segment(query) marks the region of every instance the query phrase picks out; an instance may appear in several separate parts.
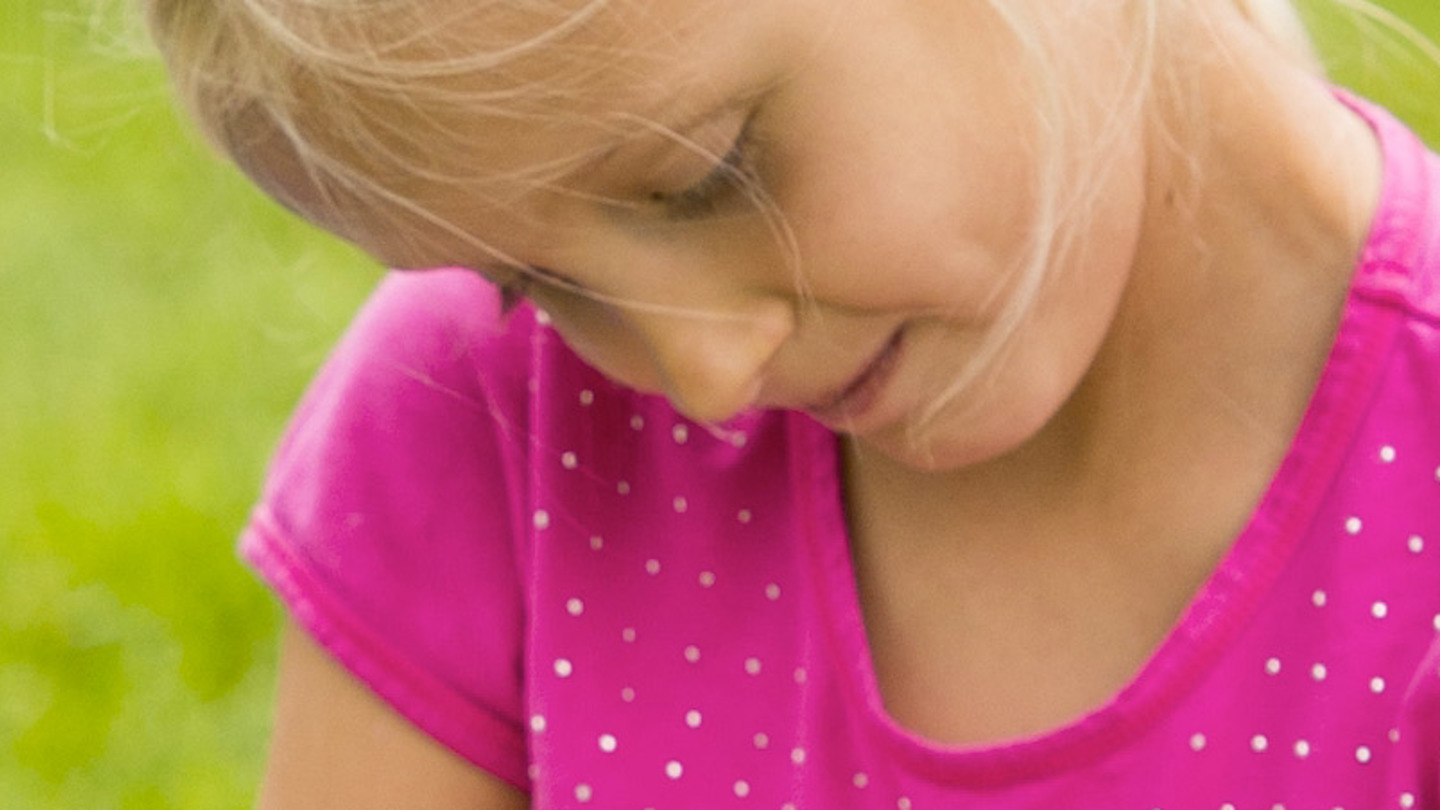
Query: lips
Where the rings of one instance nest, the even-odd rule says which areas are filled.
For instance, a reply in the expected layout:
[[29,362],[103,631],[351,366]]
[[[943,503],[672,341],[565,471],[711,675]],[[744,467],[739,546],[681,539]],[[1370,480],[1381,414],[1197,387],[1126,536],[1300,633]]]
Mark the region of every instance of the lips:
[[834,395],[815,405],[805,408],[808,413],[823,423],[832,424],[856,421],[872,408],[878,400],[893,369],[902,344],[902,332],[897,330],[886,343],[857,375]]

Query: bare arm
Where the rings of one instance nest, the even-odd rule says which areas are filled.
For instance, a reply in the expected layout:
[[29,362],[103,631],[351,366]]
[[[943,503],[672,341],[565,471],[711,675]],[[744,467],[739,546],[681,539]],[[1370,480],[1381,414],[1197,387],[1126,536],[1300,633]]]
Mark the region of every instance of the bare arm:
[[479,769],[424,735],[340,666],[305,633],[291,626],[285,630],[278,683],[275,723],[267,772],[258,804],[258,810],[390,810],[399,806],[416,810],[527,810],[528,798],[514,788]]

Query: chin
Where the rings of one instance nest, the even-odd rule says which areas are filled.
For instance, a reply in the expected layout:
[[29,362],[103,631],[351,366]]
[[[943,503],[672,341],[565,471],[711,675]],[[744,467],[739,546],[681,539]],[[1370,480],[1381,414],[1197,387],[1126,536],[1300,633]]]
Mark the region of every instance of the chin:
[[866,437],[856,437],[861,446],[881,455],[896,463],[919,472],[936,473],[953,471],[981,464],[1004,455],[1018,445],[1007,442],[993,441],[977,442],[974,436],[950,437],[931,436],[927,437],[900,437],[889,441]]
[[947,472],[984,464],[1021,450],[1039,435],[1055,415],[1057,408],[1039,407],[1029,409],[993,406],[979,411],[944,411],[924,430],[898,429],[883,436],[856,436],[858,442],[893,461],[921,472]]

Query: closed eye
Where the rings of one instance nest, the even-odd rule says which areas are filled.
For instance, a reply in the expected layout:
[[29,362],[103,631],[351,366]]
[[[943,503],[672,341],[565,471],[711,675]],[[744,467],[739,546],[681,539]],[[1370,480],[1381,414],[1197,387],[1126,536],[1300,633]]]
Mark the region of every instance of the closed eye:
[[679,220],[700,219],[717,214],[731,198],[756,182],[754,164],[751,156],[753,144],[752,128],[748,120],[727,151],[706,176],[688,187],[676,192],[655,191],[650,194],[651,201],[660,205],[667,217]]

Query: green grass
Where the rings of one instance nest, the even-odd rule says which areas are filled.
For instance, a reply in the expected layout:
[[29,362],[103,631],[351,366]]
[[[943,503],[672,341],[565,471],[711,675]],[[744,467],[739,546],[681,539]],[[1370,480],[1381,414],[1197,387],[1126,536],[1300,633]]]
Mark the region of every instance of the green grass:
[[0,808],[239,808],[249,806],[263,750],[277,610],[233,559],[233,538],[253,500],[266,455],[303,384],[376,275],[371,263],[277,211],[200,148],[175,119],[156,63],[116,42],[115,16],[92,19],[72,3],[9,0],[0,16],[0,372],[0,692]]
[[[299,391],[377,275],[370,262],[278,211],[199,147],[171,111],[162,76],[150,55],[132,52],[121,13],[83,11],[101,0],[7,0],[0,14],[0,466],[0,807],[10,810],[41,808],[239,808],[249,806],[263,754],[278,613],[269,597],[233,560],[233,538],[255,496],[265,459]],[[1325,42],[1344,78],[1396,108],[1440,143],[1440,72],[1404,49],[1355,45],[1354,27],[1325,16]],[[1429,0],[1390,3],[1433,36],[1440,31],[1440,3]],[[1400,81],[1383,85],[1365,73],[1396,64]]]

